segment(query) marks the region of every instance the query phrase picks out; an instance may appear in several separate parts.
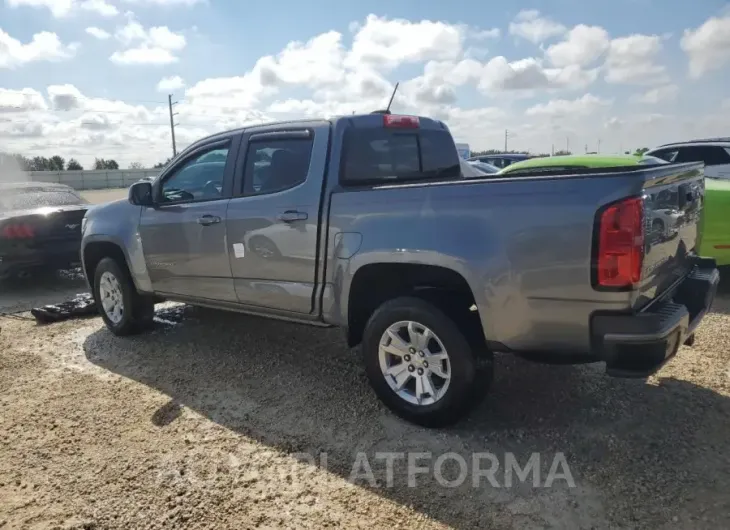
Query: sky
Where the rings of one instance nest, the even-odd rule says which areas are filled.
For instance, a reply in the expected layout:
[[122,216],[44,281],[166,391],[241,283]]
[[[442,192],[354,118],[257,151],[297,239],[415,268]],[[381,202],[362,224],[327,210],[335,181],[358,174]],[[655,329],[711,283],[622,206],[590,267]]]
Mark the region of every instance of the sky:
[[0,0],[0,151],[31,156],[61,155],[89,166],[95,158],[114,158],[124,167],[136,162],[146,167],[172,156],[168,95],[173,95],[178,150],[211,133],[248,124],[307,117],[323,118],[384,108],[397,81],[400,85],[391,109],[395,113],[426,115],[445,121],[457,141],[469,143],[473,150],[505,148],[540,153],[556,150],[618,152],[692,138],[730,135],[730,3],[724,0],[565,0],[509,2],[466,0],[370,0],[366,2],[279,0],[275,2],[237,0]]

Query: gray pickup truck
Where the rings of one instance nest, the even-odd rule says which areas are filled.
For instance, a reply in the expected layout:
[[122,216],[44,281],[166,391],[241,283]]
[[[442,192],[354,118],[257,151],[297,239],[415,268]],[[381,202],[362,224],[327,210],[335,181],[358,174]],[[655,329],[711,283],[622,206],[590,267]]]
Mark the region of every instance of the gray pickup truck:
[[[704,194],[703,165],[689,164],[566,170],[564,174],[523,173],[514,177],[463,177],[452,135],[442,122],[422,117],[377,113],[317,121],[297,121],[248,127],[210,136],[185,149],[153,182],[134,183],[127,199],[91,208],[83,222],[82,263],[105,324],[117,336],[144,330],[152,321],[155,302],[170,300],[309,324],[344,328],[349,346],[361,345],[366,375],[379,398],[402,418],[425,426],[442,426],[456,421],[475,405],[491,384],[494,352],[513,353],[545,362],[562,363],[605,362],[609,375],[643,378],[659,369],[684,344],[694,341],[694,330],[712,304],[719,278],[714,260],[696,256]],[[672,200],[674,229],[660,233],[652,230],[653,202],[647,198],[661,191]]]

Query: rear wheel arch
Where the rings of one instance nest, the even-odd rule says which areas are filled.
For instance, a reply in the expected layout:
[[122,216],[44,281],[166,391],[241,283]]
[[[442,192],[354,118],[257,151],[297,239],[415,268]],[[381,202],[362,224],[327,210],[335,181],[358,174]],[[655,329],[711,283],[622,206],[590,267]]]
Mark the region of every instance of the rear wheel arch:
[[350,283],[347,307],[347,342],[352,347],[358,345],[362,340],[366,324],[375,311],[384,303],[399,297],[412,296],[430,302],[448,314],[460,313],[459,325],[477,350],[484,348],[484,333],[478,311],[470,311],[475,302],[475,297],[467,281],[461,273],[443,266],[406,263],[376,263],[362,266],[355,273]]

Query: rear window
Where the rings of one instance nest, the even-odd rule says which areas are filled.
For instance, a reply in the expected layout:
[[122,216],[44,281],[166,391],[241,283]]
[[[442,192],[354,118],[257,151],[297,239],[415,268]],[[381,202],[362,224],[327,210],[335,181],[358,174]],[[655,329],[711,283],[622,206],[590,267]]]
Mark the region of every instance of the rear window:
[[460,159],[450,133],[444,130],[413,129],[405,130],[392,130],[376,128],[361,129],[351,128],[344,133],[344,158],[342,168],[342,182],[350,184],[388,182],[402,180],[432,178],[460,178],[461,173]]
[[87,204],[87,201],[82,198],[73,190],[62,190],[50,188],[30,188],[28,189],[7,189],[2,191],[2,196],[0,196],[0,212],[8,212],[12,211],[48,207]]

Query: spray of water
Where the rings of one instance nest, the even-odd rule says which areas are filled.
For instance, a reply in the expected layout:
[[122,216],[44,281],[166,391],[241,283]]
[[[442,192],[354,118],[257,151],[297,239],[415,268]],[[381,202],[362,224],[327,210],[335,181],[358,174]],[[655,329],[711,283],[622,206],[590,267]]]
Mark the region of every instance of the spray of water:
[[16,157],[0,152],[0,184],[19,182],[26,182],[31,180],[27,172],[23,170],[19,161]]

